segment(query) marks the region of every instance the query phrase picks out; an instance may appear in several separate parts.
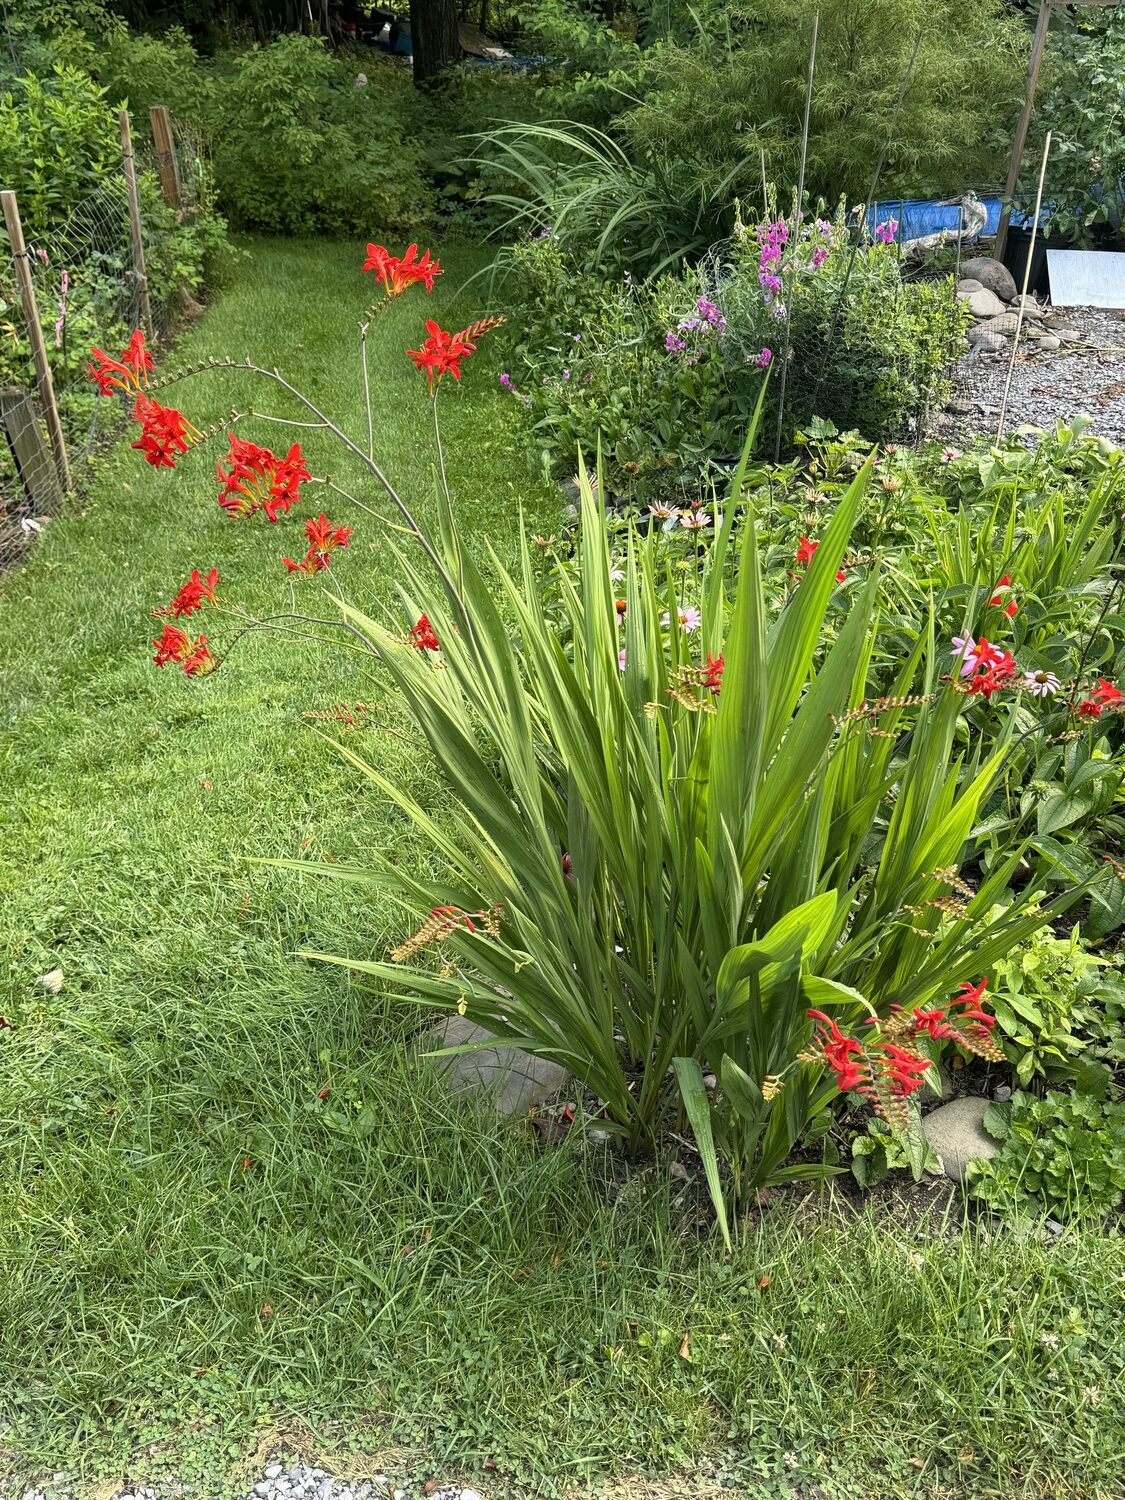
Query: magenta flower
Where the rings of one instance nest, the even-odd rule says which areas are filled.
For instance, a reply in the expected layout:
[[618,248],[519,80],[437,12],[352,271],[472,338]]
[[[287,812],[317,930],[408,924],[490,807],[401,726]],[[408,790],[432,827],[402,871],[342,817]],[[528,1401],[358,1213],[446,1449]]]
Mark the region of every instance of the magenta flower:
[[754,362],[758,368],[766,369],[771,364],[773,356],[772,350],[767,347],[763,347]]
[[951,643],[952,649],[951,653],[960,663],[960,675],[964,677],[972,674],[976,669],[980,661],[976,648],[976,644],[973,638],[953,637]]
[[888,245],[894,243],[899,223],[893,217],[875,226],[875,237],[883,243]]
[[685,347],[684,343],[673,331],[668,331],[665,336],[664,345],[665,350],[670,353],[678,353],[683,351]]

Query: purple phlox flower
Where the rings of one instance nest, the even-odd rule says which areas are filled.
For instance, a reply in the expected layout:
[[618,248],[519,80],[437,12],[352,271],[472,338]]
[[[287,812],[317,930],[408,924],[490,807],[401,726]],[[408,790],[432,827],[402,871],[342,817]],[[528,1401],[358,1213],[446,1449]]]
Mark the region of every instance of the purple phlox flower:
[[892,217],[875,226],[875,237],[883,243],[888,245],[894,242],[898,228],[898,221]]
[[667,352],[674,353],[682,352],[685,347],[684,343],[673,331],[668,331],[665,336],[664,347]]
[[771,363],[773,358],[773,354],[771,349],[767,347],[763,347],[754,362],[758,368],[767,368]]
[[[690,633],[698,629],[701,623],[701,612],[693,606],[679,608],[676,612],[676,619],[682,630],[686,633]],[[661,621],[662,628],[668,628],[671,623],[671,613],[666,611],[663,615]]]
[[775,275],[760,273],[759,280],[764,290],[772,296],[781,290],[782,283],[780,278]]
[[820,246],[814,249],[811,260],[813,269],[818,269],[829,258],[829,251],[827,247]]
[[694,331],[701,326],[700,318],[695,317],[681,319],[678,324],[680,331],[687,332]]
[[976,648],[976,644],[973,638],[954,637],[951,641],[951,655],[960,662],[960,673],[962,677],[971,675],[976,669],[980,660]]
[[720,329],[725,328],[726,323],[718,306],[711,301],[705,296],[700,296],[697,303],[697,309],[700,315],[711,325]]
[[1022,686],[1035,696],[1044,697],[1052,696],[1059,691],[1061,684],[1059,679],[1054,673],[1047,671],[1029,671],[1024,674]]
[[511,389],[513,385],[512,377],[509,372],[502,372],[499,377],[499,384],[506,389]]

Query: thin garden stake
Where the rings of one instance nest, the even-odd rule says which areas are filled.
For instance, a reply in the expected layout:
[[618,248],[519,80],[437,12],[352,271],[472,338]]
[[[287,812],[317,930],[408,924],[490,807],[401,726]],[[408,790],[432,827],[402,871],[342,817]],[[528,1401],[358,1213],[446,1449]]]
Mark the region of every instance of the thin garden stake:
[[1025,306],[1039,222],[1040,211],[1048,159],[1053,134],[1049,130],[1045,139],[1030,239],[1026,255],[1016,327],[1014,333],[997,426],[996,441],[999,442],[1003,434],[1007,405],[1025,312]]
[[790,259],[790,282],[786,300],[785,332],[780,381],[777,424],[774,449],[774,463],[779,463],[783,428],[788,367],[791,339],[792,303],[796,284],[798,240],[801,220],[805,177],[819,18],[818,11],[813,18],[807,74],[799,172],[793,220],[793,229]]
[[764,148],[759,148],[761,177],[763,197],[762,204],[762,218],[766,217],[769,211],[769,195],[766,166],[766,157]]

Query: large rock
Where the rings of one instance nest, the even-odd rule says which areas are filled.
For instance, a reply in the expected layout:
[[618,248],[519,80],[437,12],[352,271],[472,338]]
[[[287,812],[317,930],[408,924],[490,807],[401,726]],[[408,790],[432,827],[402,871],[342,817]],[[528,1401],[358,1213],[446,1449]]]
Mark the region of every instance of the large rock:
[[[979,325],[983,331],[1007,336],[1011,336],[1015,334],[1019,325],[1018,314],[1011,312],[1005,312],[997,316],[982,321]],[[1026,331],[1026,321],[1023,326]]]
[[1009,301],[1017,297],[1018,289],[1011,273],[1002,263],[987,257],[974,257],[962,263],[960,274],[961,278],[975,280],[1004,300]]
[[968,307],[973,316],[980,319],[989,318],[1003,314],[1007,310],[1005,303],[990,289],[985,288],[980,291],[971,293],[967,300]]
[[1047,310],[1031,293],[1024,295],[1018,296],[1013,300],[1012,307],[1013,311],[1018,311],[1022,303],[1025,320],[1029,318],[1036,319],[1041,319],[1046,316]]
[[[561,1065],[532,1055],[518,1048],[496,1046],[437,1059],[455,1090],[492,1091],[497,1110],[504,1115],[520,1115],[559,1090],[566,1082],[569,1075]],[[452,1016],[429,1032],[427,1050],[491,1040],[491,1034],[464,1017]]]
[[962,1097],[938,1108],[923,1117],[922,1126],[926,1139],[941,1160],[945,1175],[955,1181],[962,1182],[969,1161],[988,1159],[998,1153],[1000,1146],[983,1128],[983,1119],[990,1101],[973,1097]]
[[1009,340],[1004,334],[982,329],[976,343],[979,351],[986,354],[999,353],[1008,347]]
[[973,293],[984,289],[982,283],[974,279],[969,278],[960,280],[956,284],[956,292],[960,295],[968,296]]

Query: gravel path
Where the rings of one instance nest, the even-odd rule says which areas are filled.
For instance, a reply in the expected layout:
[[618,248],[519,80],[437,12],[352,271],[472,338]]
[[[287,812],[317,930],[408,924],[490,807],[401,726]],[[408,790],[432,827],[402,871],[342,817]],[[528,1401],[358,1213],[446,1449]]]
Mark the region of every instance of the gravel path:
[[[1080,342],[1064,343],[1059,351],[1049,352],[1021,339],[1021,350],[1015,363],[1005,422],[1007,434],[1024,425],[1051,429],[1059,420],[1068,423],[1078,414],[1091,417],[1091,433],[1125,448],[1125,311],[1090,308],[1055,309],[1052,323],[1080,334]],[[955,366],[953,399],[935,424],[935,435],[945,438],[995,435],[1010,355],[1007,349],[994,355],[972,351]]]
[[[430,1482],[424,1487],[399,1488],[386,1476],[351,1481],[332,1474],[323,1468],[297,1461],[289,1463],[273,1462],[265,1468],[261,1478],[247,1490],[244,1500],[424,1500],[464,1500],[483,1500],[478,1491],[457,1485],[445,1487]],[[113,1500],[208,1500],[207,1496],[173,1484],[159,1489],[140,1487],[121,1490],[113,1496]],[[73,1492],[68,1475],[54,1475],[54,1483],[25,1489],[19,1500],[60,1500]]]

